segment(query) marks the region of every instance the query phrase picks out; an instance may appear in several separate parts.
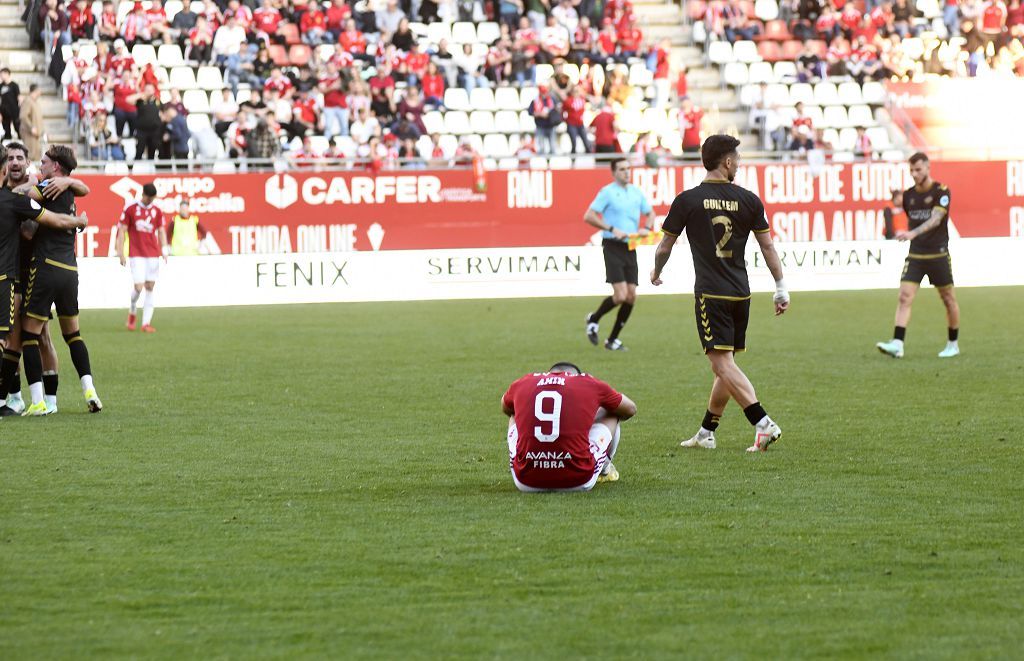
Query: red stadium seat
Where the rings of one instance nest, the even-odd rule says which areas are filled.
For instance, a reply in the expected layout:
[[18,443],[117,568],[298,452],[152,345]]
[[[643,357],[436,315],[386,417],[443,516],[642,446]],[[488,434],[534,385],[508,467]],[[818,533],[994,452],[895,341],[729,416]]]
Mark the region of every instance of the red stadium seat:
[[827,43],[822,40],[810,40],[806,42],[809,45],[812,52],[822,58],[824,58],[826,54],[828,47]]
[[280,25],[280,33],[285,39],[286,44],[291,45],[296,44],[300,44],[301,40],[298,27],[294,24],[289,23]]
[[779,20],[774,20],[766,22],[764,33],[757,39],[762,40],[771,40],[781,42],[785,42],[794,38],[789,31],[785,21]]
[[706,13],[707,5],[704,0],[690,0],[688,3],[688,15],[691,21],[698,21],[703,19]]
[[803,42],[796,40],[789,40],[782,43],[781,59],[794,61],[803,53]]
[[758,44],[758,52],[763,60],[767,62],[774,62],[784,59],[788,59],[784,55],[781,47],[777,41],[763,41]]
[[740,5],[743,10],[744,14],[747,18],[756,18],[755,3],[751,0],[741,0]]
[[303,44],[295,44],[290,47],[288,56],[293,66],[302,67],[309,63],[311,58],[312,50],[310,46]]
[[290,62],[288,56],[287,52],[283,46],[276,44],[269,45],[269,53],[274,64],[280,67],[288,66]]

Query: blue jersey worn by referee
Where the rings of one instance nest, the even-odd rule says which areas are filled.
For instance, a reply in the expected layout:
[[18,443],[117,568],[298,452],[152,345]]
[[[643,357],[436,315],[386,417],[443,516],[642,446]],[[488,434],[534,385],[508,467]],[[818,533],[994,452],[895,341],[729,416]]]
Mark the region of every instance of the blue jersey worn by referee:
[[[607,185],[601,189],[590,206],[593,211],[601,214],[604,222],[612,228],[617,229],[627,234],[634,234],[639,231],[641,215],[651,214],[652,210],[651,204],[643,193],[637,186],[630,184],[623,186],[616,182]],[[611,231],[602,231],[602,237],[606,240],[616,240],[627,242],[627,238],[617,239]]]

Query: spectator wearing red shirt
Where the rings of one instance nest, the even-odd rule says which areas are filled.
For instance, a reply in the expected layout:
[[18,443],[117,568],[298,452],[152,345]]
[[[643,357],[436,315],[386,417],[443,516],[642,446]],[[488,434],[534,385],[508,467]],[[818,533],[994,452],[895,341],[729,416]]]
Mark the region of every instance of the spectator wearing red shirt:
[[145,15],[147,28],[153,40],[159,40],[165,43],[172,43],[172,34],[167,19],[166,13],[163,7],[163,0],[152,0],[150,8],[146,10]]
[[598,49],[601,56],[607,59],[614,59],[618,48],[618,38],[614,27],[610,19],[605,19],[600,33],[598,37]]
[[69,26],[73,40],[92,39],[96,21],[93,13],[91,9],[87,4],[86,0],[77,0],[71,10],[69,17]]
[[682,106],[679,113],[680,131],[682,135],[682,145],[684,153],[695,153],[700,151],[701,145],[701,124],[704,112],[701,108],[697,107],[689,97],[682,99]]
[[224,16],[225,20],[230,17],[234,18],[237,25],[245,30],[247,34],[251,34],[253,30],[254,16],[252,10],[247,6],[240,3],[239,0],[229,0],[227,8],[224,12]]
[[128,52],[125,42],[121,39],[117,39],[114,43],[114,54],[111,58],[109,71],[118,76],[126,71],[130,71],[134,66],[134,60]]
[[332,40],[337,41],[345,29],[345,23],[352,15],[352,9],[345,0],[332,0],[331,6],[326,10],[326,27],[332,38]]
[[263,0],[262,5],[253,12],[253,26],[257,37],[264,40],[271,39],[279,43],[284,43],[284,38],[278,35],[279,28],[283,21],[283,18],[279,10],[273,6],[272,0]]
[[277,92],[281,98],[290,98],[294,92],[294,87],[290,80],[284,75],[280,67],[273,67],[271,74],[264,84],[264,90],[267,91],[273,90]]
[[619,153],[620,149],[618,139],[614,113],[609,105],[605,104],[591,122],[590,128],[594,129],[594,144],[596,153]]
[[598,62],[600,59],[598,49],[598,32],[592,26],[588,16],[582,16],[573,35],[570,59],[578,65],[582,65],[585,61]]
[[501,38],[489,50],[485,59],[485,75],[499,86],[510,79],[512,71],[512,61],[511,42],[506,38]]
[[330,40],[330,35],[327,30],[326,16],[316,3],[312,3],[300,19],[299,25],[302,41],[311,46],[315,46],[326,43]]
[[843,32],[847,39],[852,39],[853,33],[862,23],[862,16],[856,7],[852,2],[848,2],[844,7],[839,17],[839,24]]
[[136,101],[142,96],[136,83],[137,77],[130,72],[124,72],[113,85],[113,112],[115,120],[116,134],[119,138],[125,137],[123,129],[127,125],[129,130],[128,137],[133,137],[135,133],[135,121],[137,116]]
[[425,111],[425,104],[418,87],[408,87],[404,99],[397,106],[397,114],[398,118],[407,120],[411,125],[415,127],[419,135],[424,135],[427,133],[425,125],[422,118]]
[[355,58],[366,62],[370,64],[374,64],[374,58],[366,53],[367,45],[365,37],[361,31],[357,29],[355,20],[350,18],[345,23],[345,29],[339,37],[338,41],[342,49],[350,54]]
[[442,107],[445,89],[445,81],[436,64],[431,61],[428,65],[426,73],[423,77],[422,82],[422,86],[425,103],[436,107]]
[[144,8],[141,2],[135,2],[132,9],[124,18],[121,25],[121,35],[126,43],[132,46],[138,41],[143,43],[151,41],[152,35],[149,29],[149,25]]
[[188,43],[185,55],[188,60],[204,64],[209,62],[212,57],[212,47],[214,34],[206,17],[200,14],[197,18],[195,26],[188,33]]
[[1007,24],[1008,10],[1002,0],[988,0],[983,6],[979,29],[983,44],[993,43],[997,49],[1001,46],[1002,36]]
[[293,115],[292,123],[296,133],[303,134],[308,134],[317,130],[319,126],[319,105],[316,99],[308,90],[300,89],[292,107]]
[[298,168],[308,168],[313,166],[313,162],[321,157],[316,152],[312,145],[312,141],[310,137],[303,137],[301,147],[297,150],[292,151],[288,153],[288,157],[294,164]]
[[440,144],[440,135],[436,133],[430,135],[431,143],[431,147],[430,160],[435,167],[444,167],[446,164],[446,154]]
[[639,51],[643,42],[643,33],[635,24],[631,22],[618,32],[617,36],[619,53],[619,58],[624,58],[635,57]]
[[792,125],[794,128],[798,128],[805,125],[809,130],[813,130],[813,123],[811,118],[804,114],[804,105],[801,101],[795,104],[795,108],[797,115],[792,121]]
[[862,39],[871,44],[875,39],[878,33],[878,30],[870,16],[865,16],[860,26],[853,33],[853,42]]
[[347,96],[340,83],[326,89],[323,95],[323,112],[324,134],[329,139],[336,135],[349,136],[349,112]]
[[671,44],[669,40],[663,39],[655,49],[653,54],[653,58],[655,66],[653,74],[653,81],[655,89],[655,94],[654,103],[655,107],[661,107],[668,103],[671,86],[669,79],[670,69],[670,61],[669,57]]
[[826,7],[815,22],[815,30],[819,38],[827,42],[831,42],[839,33],[838,13]]
[[571,150],[573,154],[577,153],[577,139],[582,143],[583,153],[589,153],[591,149],[584,120],[584,115],[586,108],[586,100],[583,96],[578,86],[574,86],[569,90],[569,94],[562,104],[562,110],[567,130],[571,143]]
[[568,55],[570,47],[570,36],[566,28],[559,24],[555,16],[548,16],[546,25],[540,34],[540,50],[538,54],[538,60],[546,62],[551,62],[558,58],[563,58]]
[[117,39],[119,35],[117,20],[117,14],[115,5],[112,0],[104,0],[102,7],[102,11],[99,20],[98,35],[100,39],[107,41],[113,41]]
[[420,44],[414,43],[404,60],[404,66],[406,71],[408,85],[417,86],[426,74],[430,59],[429,54],[423,52]]

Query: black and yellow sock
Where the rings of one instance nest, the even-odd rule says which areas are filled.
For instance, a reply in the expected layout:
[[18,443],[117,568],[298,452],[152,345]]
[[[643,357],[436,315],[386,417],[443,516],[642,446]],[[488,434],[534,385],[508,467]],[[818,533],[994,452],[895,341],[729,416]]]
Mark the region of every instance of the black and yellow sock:
[[958,334],[959,328],[948,328],[948,342],[954,342],[958,341]]
[[757,425],[758,422],[768,415],[759,402],[754,402],[754,403],[745,408],[744,409],[744,413],[751,425]]
[[11,382],[10,388],[8,392],[11,394],[20,393],[21,391],[21,372],[18,366],[16,366],[14,375]]
[[72,333],[63,335],[69,349],[73,363],[77,371],[80,378],[87,375],[91,375],[91,368],[88,351],[85,343],[81,336],[79,330]]
[[58,374],[54,371],[44,371],[42,377],[45,395],[50,396],[56,396],[58,389]]
[[616,305],[612,297],[608,296],[602,301],[597,310],[590,315],[589,321],[596,324],[604,315],[612,310]]
[[713,413],[709,409],[705,414],[704,419],[701,425],[702,428],[712,432],[716,431],[719,425],[721,416]]
[[39,341],[40,335],[36,333],[32,333],[22,330],[22,355],[24,363],[25,375],[26,380],[30,386],[41,381],[42,373],[42,367],[41,354],[39,348]]
[[633,309],[633,304],[627,303],[623,303],[620,307],[612,332],[607,340],[612,341],[617,339],[628,319]]
[[4,349],[2,355],[2,364],[0,364],[0,392],[4,393],[5,399],[7,394],[20,391],[20,383],[16,391],[12,389],[15,382],[16,376],[21,358],[21,353],[19,352]]

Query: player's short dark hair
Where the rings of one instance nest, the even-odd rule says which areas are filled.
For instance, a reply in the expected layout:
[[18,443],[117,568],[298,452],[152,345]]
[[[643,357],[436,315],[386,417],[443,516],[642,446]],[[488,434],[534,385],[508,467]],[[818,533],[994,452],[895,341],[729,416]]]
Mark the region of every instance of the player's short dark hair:
[[723,159],[729,155],[735,153],[740,143],[735,137],[723,134],[717,134],[708,137],[704,142],[701,148],[701,156],[703,164],[706,170],[710,171],[714,170],[720,166]]
[[624,161],[628,161],[628,159],[621,157],[617,157],[610,160],[610,169],[613,173],[616,169],[618,164]]
[[155,186],[152,182],[144,184],[142,191],[143,195],[150,197],[155,197],[157,194],[157,190]]
[[5,152],[4,153],[4,157],[5,161],[8,153],[12,150],[19,150],[23,152],[27,158],[28,151],[27,147],[23,143],[15,141],[10,141],[12,142],[7,143]]
[[915,152],[909,159],[909,163],[912,165],[922,161],[928,163],[930,159],[924,152]]
[[74,151],[66,145],[61,145],[52,145],[47,149],[46,154],[51,160],[58,164],[65,175],[69,175],[78,165]]
[[0,68],[0,73],[11,73],[10,69],[7,67],[2,67],[4,68]]
[[576,365],[570,362],[564,361],[560,361],[551,366],[548,371],[551,372],[564,372],[576,374],[583,374],[582,370]]

